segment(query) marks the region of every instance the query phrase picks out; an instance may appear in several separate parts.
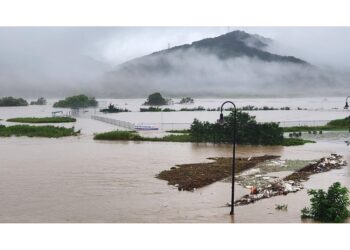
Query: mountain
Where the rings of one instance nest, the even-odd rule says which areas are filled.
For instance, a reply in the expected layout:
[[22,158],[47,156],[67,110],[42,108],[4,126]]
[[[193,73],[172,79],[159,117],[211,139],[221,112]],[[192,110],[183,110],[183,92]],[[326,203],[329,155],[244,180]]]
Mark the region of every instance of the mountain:
[[108,92],[104,93],[110,96],[137,97],[143,97],[153,92],[158,92],[171,96],[240,96],[266,96],[317,95],[329,91],[329,87],[337,81],[344,83],[342,76],[338,80],[333,73],[323,72],[300,58],[275,54],[268,51],[269,47],[274,41],[259,35],[251,34],[241,31],[233,31],[217,37],[205,39],[160,51],[131,60],[119,65],[116,69],[106,74],[103,83]]

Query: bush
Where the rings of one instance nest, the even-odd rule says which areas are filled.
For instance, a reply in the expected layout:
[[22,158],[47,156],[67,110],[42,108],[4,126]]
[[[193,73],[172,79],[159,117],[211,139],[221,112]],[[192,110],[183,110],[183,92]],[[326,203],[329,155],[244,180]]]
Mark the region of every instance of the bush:
[[20,136],[37,137],[41,137],[56,138],[60,137],[71,136],[79,134],[80,131],[76,132],[75,133],[74,128],[57,127],[53,126],[41,126],[21,125],[16,125],[12,126],[0,126],[0,137]]
[[28,105],[27,101],[21,98],[8,97],[4,97],[0,99],[0,107],[3,106],[3,107],[10,106],[26,106]]
[[33,101],[29,104],[32,105],[46,105],[47,103],[46,99],[42,97],[41,97],[36,100],[38,101]]
[[154,93],[148,96],[148,98],[144,105],[153,105],[158,106],[163,105],[167,105],[168,103],[166,99],[164,99],[160,93],[156,92],[157,93]]
[[61,123],[72,122],[76,122],[76,120],[75,118],[67,117],[19,117],[17,118],[13,118],[6,120],[9,122],[28,123]]
[[[237,144],[269,145],[281,145],[283,142],[283,130],[278,123],[257,123],[254,117],[246,113],[237,110]],[[234,132],[234,112],[230,112],[229,116],[224,117],[225,121],[224,125],[216,124],[218,123],[201,122],[195,119],[190,128],[190,134],[193,140],[197,142],[228,143],[232,143]]]
[[98,104],[94,97],[89,97],[85,95],[78,95],[74,96],[68,97],[63,100],[59,100],[58,102],[54,103],[53,107],[68,108],[79,108],[96,107]]
[[308,190],[308,194],[312,196],[311,201],[311,208],[305,208],[301,210],[302,218],[311,218],[323,222],[335,222],[337,223],[342,222],[347,219],[350,214],[349,210],[347,208],[350,204],[348,193],[349,192],[346,187],[342,187],[338,181],[328,188],[328,193],[320,189],[318,190]]

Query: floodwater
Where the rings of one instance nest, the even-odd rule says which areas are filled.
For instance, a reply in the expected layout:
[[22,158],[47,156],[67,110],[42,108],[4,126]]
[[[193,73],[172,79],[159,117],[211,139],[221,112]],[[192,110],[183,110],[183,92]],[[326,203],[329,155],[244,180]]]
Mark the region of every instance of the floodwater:
[[[350,173],[348,167],[312,176],[310,180],[304,183],[305,189],[297,193],[265,199],[249,205],[236,207],[233,219],[228,213],[230,209],[225,204],[230,201],[230,183],[218,182],[192,192],[181,192],[164,181],[155,178],[156,174],[177,164],[203,162],[208,161],[207,157],[231,156],[231,147],[227,145],[155,142],[108,142],[94,141],[92,137],[93,133],[115,129],[115,126],[89,119],[88,114],[78,118],[75,128],[82,129],[82,136],[55,139],[19,137],[0,138],[0,222],[210,222],[228,223],[233,222],[302,222],[299,211],[308,204],[307,188],[326,188],[337,180],[350,189]],[[345,155],[346,160],[350,162],[350,152],[344,141],[350,137],[346,132],[342,137],[330,136],[313,144],[295,147],[276,147],[238,146],[237,155],[244,156],[270,154],[281,155],[282,159],[314,160],[334,152]],[[0,108],[0,119],[22,116],[50,116],[53,109],[49,106],[41,107]],[[313,114],[322,117],[326,111],[340,118],[344,116],[343,112],[329,110],[320,112],[315,110]],[[236,185],[236,199],[245,194],[247,190]],[[275,204],[288,204],[288,211],[275,210]],[[96,113],[94,109],[89,113]],[[258,111],[263,115],[265,111]],[[121,103],[125,101],[115,100]]]

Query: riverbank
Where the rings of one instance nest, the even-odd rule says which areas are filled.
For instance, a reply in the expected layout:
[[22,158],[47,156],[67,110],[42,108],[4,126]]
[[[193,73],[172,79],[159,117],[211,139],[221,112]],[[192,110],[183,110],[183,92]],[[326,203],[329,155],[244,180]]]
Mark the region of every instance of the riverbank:
[[[214,162],[204,163],[184,164],[173,167],[169,170],[161,171],[156,177],[159,179],[168,181],[168,185],[172,185],[176,186],[179,190],[192,191],[198,188],[203,187],[231,176],[232,172],[232,158],[227,157],[221,157],[217,158],[208,158]],[[240,157],[236,159],[236,170],[235,168],[237,174],[243,171],[251,168],[262,162],[269,160],[278,158],[280,156],[268,155],[254,157],[244,158]]]

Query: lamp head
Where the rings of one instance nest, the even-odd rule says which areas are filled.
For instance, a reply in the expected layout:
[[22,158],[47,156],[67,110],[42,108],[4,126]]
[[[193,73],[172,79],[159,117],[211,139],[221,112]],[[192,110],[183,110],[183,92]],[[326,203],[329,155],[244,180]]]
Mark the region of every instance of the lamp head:
[[348,109],[349,107],[348,101],[346,101],[346,105],[345,103],[344,109]]
[[217,122],[221,125],[224,125],[225,122],[224,117],[222,111],[220,114],[220,117]]

